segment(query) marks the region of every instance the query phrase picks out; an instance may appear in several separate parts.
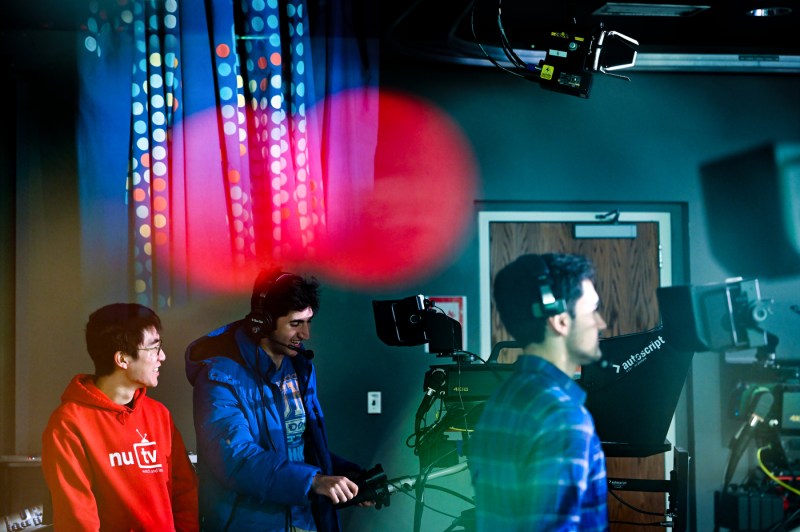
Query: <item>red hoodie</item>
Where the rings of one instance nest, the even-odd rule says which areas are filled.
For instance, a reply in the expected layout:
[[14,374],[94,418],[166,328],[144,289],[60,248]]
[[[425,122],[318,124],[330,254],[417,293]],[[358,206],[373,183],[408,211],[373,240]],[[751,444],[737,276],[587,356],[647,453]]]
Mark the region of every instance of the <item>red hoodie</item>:
[[43,434],[42,465],[53,503],[55,530],[147,530],[169,531],[199,530],[196,476],[187,455],[183,441],[166,406],[146,396],[144,387],[137,390],[130,407],[116,404],[97,388],[92,375],[76,375],[61,397],[62,403],[53,413]]

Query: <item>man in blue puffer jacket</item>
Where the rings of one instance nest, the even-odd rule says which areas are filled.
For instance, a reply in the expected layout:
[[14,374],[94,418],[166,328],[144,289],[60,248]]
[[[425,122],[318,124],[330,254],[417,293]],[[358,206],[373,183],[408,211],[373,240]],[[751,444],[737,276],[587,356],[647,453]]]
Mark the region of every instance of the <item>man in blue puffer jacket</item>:
[[323,416],[316,392],[316,373],[310,360],[314,354],[302,346],[310,336],[310,323],[319,306],[319,285],[315,279],[278,271],[262,271],[254,285],[250,312],[244,319],[224,326],[193,342],[186,350],[186,373],[193,388],[194,418],[198,450],[201,526],[205,530],[336,531],[340,529],[334,505],[348,501],[357,495],[358,487],[352,479],[362,472],[362,468],[329,452]]

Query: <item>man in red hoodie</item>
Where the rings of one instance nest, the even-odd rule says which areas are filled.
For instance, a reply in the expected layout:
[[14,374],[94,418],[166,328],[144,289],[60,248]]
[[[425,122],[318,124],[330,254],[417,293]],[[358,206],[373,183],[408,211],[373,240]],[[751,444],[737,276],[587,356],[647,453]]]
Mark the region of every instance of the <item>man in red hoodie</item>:
[[103,307],[91,314],[86,327],[87,348],[95,367],[95,375],[76,375],[66,389],[43,434],[42,465],[53,503],[53,517],[56,530],[126,530],[190,531],[199,529],[198,516],[197,480],[182,439],[167,408],[159,402],[146,396],[146,389],[157,386],[160,366],[165,359],[160,336],[161,321],[153,311],[141,305],[117,303]]

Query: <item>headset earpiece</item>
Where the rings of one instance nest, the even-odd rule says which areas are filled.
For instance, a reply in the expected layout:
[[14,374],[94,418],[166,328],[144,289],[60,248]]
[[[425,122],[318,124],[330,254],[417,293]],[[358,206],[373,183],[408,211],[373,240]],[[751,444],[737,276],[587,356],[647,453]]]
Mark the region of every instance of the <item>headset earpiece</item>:
[[[259,339],[265,337],[267,332],[271,329],[273,318],[269,313],[264,312],[264,307],[271,289],[282,279],[286,277],[293,277],[296,275],[286,272],[279,272],[272,280],[265,282],[259,277],[256,281],[251,299],[251,307],[250,312],[245,318],[248,331],[254,338]],[[260,290],[256,291],[259,287],[261,285]]]
[[562,313],[566,311],[566,301],[563,299],[556,299],[551,287],[552,283],[549,270],[546,263],[543,258],[535,255],[535,264],[534,273],[539,290],[540,299],[532,304],[532,312],[534,317],[539,318],[544,318]]
[[259,339],[265,336],[265,332],[271,324],[271,319],[267,313],[266,315],[260,307],[263,296],[260,294],[254,294],[251,300],[251,311],[246,317],[248,332],[255,338]]

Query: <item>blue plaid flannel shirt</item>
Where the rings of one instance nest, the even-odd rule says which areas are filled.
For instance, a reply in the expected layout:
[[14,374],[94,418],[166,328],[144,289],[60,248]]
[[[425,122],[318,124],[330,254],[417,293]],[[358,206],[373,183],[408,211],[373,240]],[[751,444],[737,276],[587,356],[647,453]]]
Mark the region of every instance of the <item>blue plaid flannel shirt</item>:
[[537,356],[520,356],[511,375],[486,403],[469,445],[469,463],[476,497],[476,523],[478,531],[608,531],[607,488],[605,457],[590,414],[584,406],[586,394],[578,384],[552,364]]

